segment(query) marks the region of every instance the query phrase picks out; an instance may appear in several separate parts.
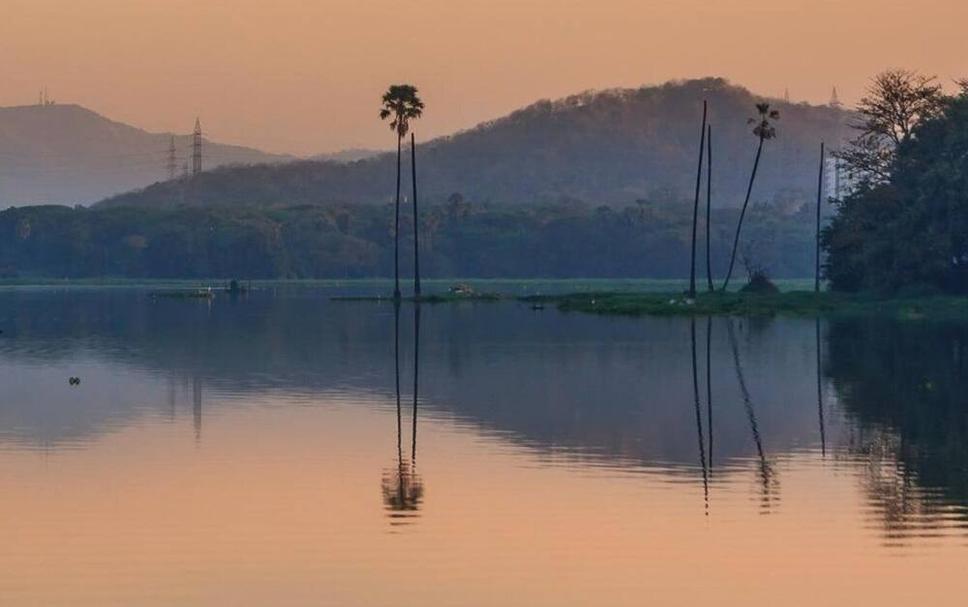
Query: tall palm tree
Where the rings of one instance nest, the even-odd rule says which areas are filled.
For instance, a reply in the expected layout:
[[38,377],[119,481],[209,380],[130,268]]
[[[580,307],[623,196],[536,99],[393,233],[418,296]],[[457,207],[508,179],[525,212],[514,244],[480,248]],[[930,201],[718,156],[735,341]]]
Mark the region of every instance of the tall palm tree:
[[401,150],[403,138],[409,133],[410,121],[419,118],[422,114],[424,105],[417,95],[417,88],[410,84],[390,85],[383,96],[380,116],[380,120],[390,120],[389,124],[390,128],[397,135],[395,215],[394,220],[394,299],[399,300],[401,295],[399,285],[399,227],[400,205],[401,167]]
[[816,231],[815,254],[815,280],[814,289],[815,293],[819,293],[820,289],[820,259],[821,237],[820,225],[821,223],[821,209],[824,187],[825,144],[821,141],[817,195],[816,214]]
[[698,212],[700,195],[706,131],[707,111],[707,103],[704,99],[698,158],[698,164],[695,191],[694,205],[692,223],[691,259],[690,280],[688,296],[695,299],[696,293],[696,244],[698,217]]
[[747,123],[756,125],[752,132],[758,139],[758,145],[753,167],[749,181],[748,187],[736,230],[728,271],[722,287],[723,292],[727,289],[734,266],[742,225],[750,199],[765,141],[775,138],[778,132],[772,122],[779,119],[779,111],[770,109],[769,103],[756,103],[757,116],[749,119]]
[[415,298],[419,300],[421,293],[419,253],[419,221],[417,195],[416,149],[415,148],[415,135],[411,131],[411,157],[412,179],[412,199],[414,242],[414,292]]
[[706,267],[708,291],[712,293],[715,289],[712,277],[711,264],[711,197],[712,189],[711,185],[712,181],[712,136],[711,125],[707,125],[707,135],[706,139],[707,151],[707,186],[706,209],[706,224],[705,239],[706,251]]

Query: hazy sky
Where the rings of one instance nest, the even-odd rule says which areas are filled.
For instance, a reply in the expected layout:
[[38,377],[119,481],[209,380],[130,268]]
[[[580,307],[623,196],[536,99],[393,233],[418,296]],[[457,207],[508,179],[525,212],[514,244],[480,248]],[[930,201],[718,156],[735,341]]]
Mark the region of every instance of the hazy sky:
[[390,147],[392,135],[377,119],[380,93],[391,82],[410,81],[419,87],[429,108],[417,131],[420,138],[443,134],[495,117],[540,98],[557,97],[587,89],[656,83],[677,78],[721,75],[763,94],[780,95],[787,86],[793,100],[826,101],[835,83],[845,101],[856,100],[871,73],[891,66],[917,68],[947,79],[968,73],[968,1],[956,0],[415,0],[408,3],[386,0],[4,0],[0,22],[0,105],[34,103],[38,88],[46,84],[57,101],[80,103],[113,118],[152,130],[189,132],[198,113],[209,138],[301,154],[358,146]]

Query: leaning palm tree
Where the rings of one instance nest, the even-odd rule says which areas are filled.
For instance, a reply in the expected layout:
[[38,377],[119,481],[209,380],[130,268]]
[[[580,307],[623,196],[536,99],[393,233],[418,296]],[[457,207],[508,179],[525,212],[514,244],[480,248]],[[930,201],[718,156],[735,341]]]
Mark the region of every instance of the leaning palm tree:
[[748,120],[748,124],[756,124],[752,132],[758,139],[758,146],[744,202],[741,211],[734,239],[730,261],[722,289],[723,291],[727,289],[734,266],[742,225],[749,202],[762,153],[764,142],[776,137],[777,133],[772,121],[779,120],[779,111],[770,109],[769,103],[756,103],[757,116]]
[[394,299],[399,300],[401,295],[399,285],[399,228],[400,206],[401,166],[401,149],[403,139],[409,131],[411,120],[418,118],[422,115],[424,105],[417,95],[417,88],[408,84],[390,85],[382,100],[382,106],[380,112],[381,120],[390,120],[389,127],[397,135],[396,180],[396,186],[394,228]]

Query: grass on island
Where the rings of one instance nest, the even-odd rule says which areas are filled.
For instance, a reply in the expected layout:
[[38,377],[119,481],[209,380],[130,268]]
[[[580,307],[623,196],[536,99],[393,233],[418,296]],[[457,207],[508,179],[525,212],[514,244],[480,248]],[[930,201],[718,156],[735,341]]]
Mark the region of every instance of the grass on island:
[[927,318],[968,318],[968,297],[938,296],[915,298],[888,298],[865,294],[844,294],[828,292],[790,291],[766,294],[733,292],[699,293],[695,300],[689,300],[682,294],[633,293],[611,292],[574,294],[555,296],[533,296],[521,298],[525,302],[555,304],[560,310],[599,314],[636,316],[711,315],[760,316],[767,315],[852,315],[887,316],[910,319]]

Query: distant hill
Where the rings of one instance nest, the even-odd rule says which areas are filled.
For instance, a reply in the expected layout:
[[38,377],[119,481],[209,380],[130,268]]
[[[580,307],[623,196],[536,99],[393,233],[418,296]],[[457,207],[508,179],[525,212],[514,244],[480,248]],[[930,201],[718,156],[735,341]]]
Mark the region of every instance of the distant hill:
[[[15,205],[40,204],[82,204],[94,202],[112,195],[148,185],[167,178],[166,164],[171,134],[152,133],[108,119],[81,106],[56,104],[0,108],[0,208]],[[204,166],[215,167],[230,164],[268,163],[292,160],[292,157],[269,154],[250,148],[220,144],[205,140],[203,150]],[[190,135],[179,135],[175,137],[179,173],[190,152],[191,139]]]
[[309,160],[337,162],[340,163],[347,163],[374,157],[384,153],[384,150],[377,150],[361,148],[351,148],[329,153],[324,153],[312,156]]
[[[693,193],[702,99],[708,99],[714,134],[714,205],[735,206],[741,203],[756,144],[747,121],[761,97],[721,79],[708,78],[647,87],[583,93],[556,101],[541,101],[497,120],[418,146],[421,195],[426,202],[441,202],[457,192],[467,201],[518,204],[576,199],[593,204],[623,204],[642,199],[689,199]],[[392,200],[394,184],[394,155],[386,153],[354,162],[301,161],[272,166],[229,168],[208,172],[185,183],[162,183],[104,201],[109,205],[246,204],[382,203]],[[818,149],[821,139],[834,146],[848,135],[848,113],[838,108],[769,100],[781,113],[778,139],[767,144],[754,198],[759,201],[799,202],[814,197]]]

